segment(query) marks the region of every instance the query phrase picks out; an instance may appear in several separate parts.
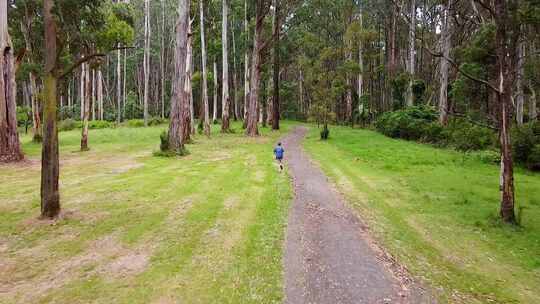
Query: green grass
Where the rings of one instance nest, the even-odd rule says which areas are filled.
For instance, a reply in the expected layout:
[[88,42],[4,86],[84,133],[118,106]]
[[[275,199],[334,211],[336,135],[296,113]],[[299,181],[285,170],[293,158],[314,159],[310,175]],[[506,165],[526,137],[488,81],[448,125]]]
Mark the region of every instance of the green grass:
[[476,158],[450,150],[437,149],[430,146],[388,138],[371,131],[337,127],[331,128],[330,141],[324,142],[319,140],[318,130],[313,127],[304,143],[306,149],[321,166],[368,224],[376,237],[399,261],[407,266],[414,275],[433,287],[443,303],[540,303],[540,215],[540,175],[519,168],[516,173],[516,199],[522,211],[521,227],[513,227],[500,222],[497,215],[499,202],[498,183],[498,166],[483,163]]
[[219,126],[215,125],[212,139],[197,135],[188,147],[189,155],[184,157],[155,157],[151,154],[159,148],[159,134],[167,126],[90,130],[90,152],[79,152],[80,130],[60,132],[61,170],[61,199],[65,217],[55,223],[36,220],[39,214],[39,163],[40,145],[32,144],[30,136],[22,136],[23,148],[30,161],[24,164],[3,166],[0,171],[0,268],[0,303],[278,303],[282,301],[282,247],[287,210],[291,197],[289,178],[278,172],[272,158],[272,146],[289,128],[291,124],[285,123],[281,132],[270,132],[266,128],[260,138],[245,138],[239,124],[234,124],[235,134],[219,134]]

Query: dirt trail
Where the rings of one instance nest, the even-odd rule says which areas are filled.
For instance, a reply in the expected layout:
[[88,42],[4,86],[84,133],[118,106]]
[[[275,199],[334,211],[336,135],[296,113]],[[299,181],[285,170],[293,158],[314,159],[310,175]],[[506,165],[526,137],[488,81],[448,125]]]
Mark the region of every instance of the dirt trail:
[[309,304],[365,303],[369,304],[388,303],[431,303],[412,295],[411,288],[404,283],[404,278],[391,270],[382,252],[378,252],[368,239],[363,231],[361,222],[350,208],[346,206],[342,197],[333,188],[322,171],[310,162],[309,158],[301,149],[301,142],[307,132],[306,128],[298,127],[283,140],[288,167],[294,180],[295,198],[289,214],[284,263],[286,304]]

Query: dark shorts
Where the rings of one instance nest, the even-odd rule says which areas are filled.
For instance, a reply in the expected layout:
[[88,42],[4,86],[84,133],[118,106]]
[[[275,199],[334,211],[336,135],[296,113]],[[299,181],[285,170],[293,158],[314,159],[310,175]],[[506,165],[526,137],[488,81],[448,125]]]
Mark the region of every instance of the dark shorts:
[[277,160],[281,162],[283,158],[284,157],[276,157],[276,161]]

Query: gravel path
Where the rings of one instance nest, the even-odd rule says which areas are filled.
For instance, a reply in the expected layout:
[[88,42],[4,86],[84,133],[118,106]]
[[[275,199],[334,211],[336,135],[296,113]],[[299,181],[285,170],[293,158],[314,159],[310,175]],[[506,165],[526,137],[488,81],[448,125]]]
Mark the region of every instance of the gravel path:
[[309,158],[301,147],[301,142],[307,132],[306,128],[298,127],[283,140],[289,170],[294,180],[295,198],[289,214],[284,263],[285,271],[285,303],[296,304],[308,303],[312,304],[363,303],[373,304],[384,303],[431,303],[431,301],[412,300],[410,285],[403,282],[408,280],[388,266],[393,264],[369,239],[362,224],[354,213],[345,203],[341,195],[334,190],[321,170],[311,163]]

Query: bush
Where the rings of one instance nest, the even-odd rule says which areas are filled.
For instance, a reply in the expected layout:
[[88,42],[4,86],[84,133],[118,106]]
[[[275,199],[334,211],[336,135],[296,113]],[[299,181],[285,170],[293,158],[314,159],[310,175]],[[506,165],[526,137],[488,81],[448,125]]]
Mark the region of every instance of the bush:
[[453,121],[449,126],[447,131],[448,135],[449,144],[460,151],[472,151],[483,150],[494,146],[496,135],[494,131],[482,126],[475,125],[469,122],[459,119]]
[[329,138],[329,134],[330,132],[327,125],[325,124],[323,128],[323,129],[320,134],[321,138],[321,140],[327,140]]
[[522,163],[526,163],[536,144],[540,144],[540,135],[535,134],[535,124],[530,123],[522,126],[517,126],[512,129],[511,135],[513,151],[513,156],[515,161]]
[[436,125],[437,115],[436,111],[432,108],[425,106],[414,106],[406,109],[385,113],[378,118],[375,124],[377,130],[387,136],[395,138],[400,138],[410,140],[424,140],[432,142],[442,134],[442,129],[435,126]]
[[163,152],[165,152],[169,150],[169,138],[168,133],[167,131],[163,131],[160,135],[160,142],[161,140],[160,146],[160,150]]
[[471,153],[470,155],[480,161],[484,163],[491,164],[499,164],[501,160],[500,154],[498,151],[492,150],[485,150],[481,151],[476,151]]
[[128,120],[126,123],[128,127],[136,128],[140,127],[144,127],[144,120],[142,119],[130,119],[132,120]]
[[155,126],[163,124],[167,122],[167,120],[159,117],[151,117],[148,122],[148,125],[151,126]]
[[19,127],[27,126],[27,124],[29,124],[32,119],[31,114],[31,109],[27,107],[23,107],[17,106],[16,111],[16,113],[17,123]]
[[89,129],[100,129],[111,128],[115,126],[113,123],[107,121],[95,120],[93,121],[89,121]]
[[531,151],[531,152],[528,157],[527,162],[527,167],[531,170],[536,171],[540,171],[540,144],[536,144]]
[[58,131],[62,132],[63,131],[70,131],[75,129],[76,128],[80,128],[81,124],[72,119],[67,119],[59,122],[58,127]]

